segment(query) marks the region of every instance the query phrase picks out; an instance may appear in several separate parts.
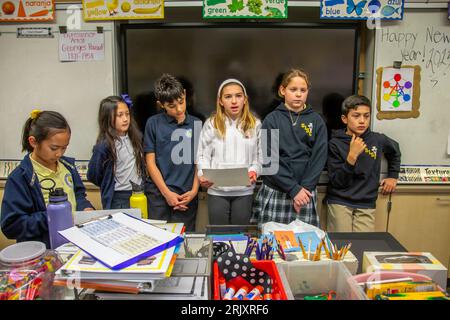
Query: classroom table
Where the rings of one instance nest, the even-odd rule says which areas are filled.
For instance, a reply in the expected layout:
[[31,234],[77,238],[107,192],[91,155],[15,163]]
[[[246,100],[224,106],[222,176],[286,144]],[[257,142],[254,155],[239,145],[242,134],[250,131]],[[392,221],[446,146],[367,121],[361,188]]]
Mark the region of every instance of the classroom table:
[[363,253],[366,251],[397,252],[407,252],[407,249],[400,244],[389,232],[354,232],[356,233],[349,232],[329,232],[328,234],[331,241],[339,247],[350,242],[353,243],[350,250],[358,260],[358,268],[357,272],[358,274],[362,272]]

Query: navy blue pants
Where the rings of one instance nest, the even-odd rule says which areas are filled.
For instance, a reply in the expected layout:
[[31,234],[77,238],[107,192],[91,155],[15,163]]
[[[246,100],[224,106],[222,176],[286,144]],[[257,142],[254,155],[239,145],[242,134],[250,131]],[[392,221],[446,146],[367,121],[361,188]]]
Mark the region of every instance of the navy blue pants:
[[165,199],[161,194],[147,193],[149,219],[162,220],[167,220],[168,223],[182,222],[185,226],[187,232],[195,232],[195,226],[198,204],[198,197],[195,197],[188,205],[188,210],[184,211],[174,210],[173,207],[169,206]]
[[130,208],[130,198],[132,194],[132,193],[131,189],[130,191],[115,191],[113,197],[111,207],[111,209],[126,209]]

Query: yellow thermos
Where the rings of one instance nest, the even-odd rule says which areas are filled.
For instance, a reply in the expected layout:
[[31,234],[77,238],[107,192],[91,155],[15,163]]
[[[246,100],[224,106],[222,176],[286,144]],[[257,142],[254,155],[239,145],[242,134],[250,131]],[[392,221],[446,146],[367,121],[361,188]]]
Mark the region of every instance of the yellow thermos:
[[133,208],[140,209],[142,214],[142,218],[144,219],[148,219],[147,200],[147,199],[144,193],[144,189],[143,186],[137,184],[130,181],[132,186],[132,194],[130,198],[130,207]]

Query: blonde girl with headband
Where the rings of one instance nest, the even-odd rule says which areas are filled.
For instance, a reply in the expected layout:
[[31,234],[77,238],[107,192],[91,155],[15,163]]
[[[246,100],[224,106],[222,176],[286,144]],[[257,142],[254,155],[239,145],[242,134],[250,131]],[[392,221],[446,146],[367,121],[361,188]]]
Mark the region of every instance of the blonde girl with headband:
[[18,242],[27,241],[42,241],[49,249],[50,245],[46,210],[49,200],[49,189],[54,184],[42,180],[50,178],[55,182],[54,188],[61,187],[66,192],[73,211],[93,210],[93,206],[86,198],[86,191],[76,168],[74,159],[63,156],[69,144],[71,133],[70,127],[66,120],[60,113],[53,111],[47,111],[33,110],[24,125],[22,139],[22,150],[27,152],[20,164],[9,176],[5,186],[4,194],[1,209],[1,230],[10,239],[14,239]]
[[[324,122],[319,114],[313,110],[311,106],[307,104],[308,93],[311,86],[309,77],[302,69],[292,69],[284,74],[277,93],[284,100],[277,108],[267,115],[262,124],[262,128],[267,134],[267,142],[265,155],[271,156],[269,160],[264,162],[262,184],[257,193],[253,210],[252,222],[256,222],[260,225],[266,222],[272,221],[287,224],[297,219],[319,227],[319,218],[316,211],[316,201],[317,197],[316,186],[327,159],[327,130]],[[278,161],[278,172],[264,175],[264,167],[272,167],[275,157]],[[279,149],[277,154],[273,154],[270,142],[274,140],[279,142]],[[272,135],[276,133],[280,136],[276,140]]]
[[[238,79],[227,79],[219,87],[217,95],[216,111],[205,123],[201,132],[197,155],[197,162],[200,185],[208,189],[208,201],[209,223],[215,225],[245,225],[249,224],[253,199],[253,194],[256,180],[261,171],[261,162],[262,158],[260,144],[260,133],[261,123],[250,110],[249,102],[245,86]],[[248,168],[249,185],[245,186],[223,187],[215,187],[213,181],[208,181],[203,175],[202,169],[208,168],[215,169],[236,168],[243,167]]]

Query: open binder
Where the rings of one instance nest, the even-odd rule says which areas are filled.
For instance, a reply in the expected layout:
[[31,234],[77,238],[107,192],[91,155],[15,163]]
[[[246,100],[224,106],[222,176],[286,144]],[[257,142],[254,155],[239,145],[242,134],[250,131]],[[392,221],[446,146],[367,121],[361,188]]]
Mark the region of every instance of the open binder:
[[183,241],[183,237],[176,233],[170,232],[124,213],[119,212],[100,219],[75,226],[59,232],[63,237],[100,262],[107,267],[113,270],[120,270],[136,263],[148,257],[153,256],[163,251],[175,246]]

